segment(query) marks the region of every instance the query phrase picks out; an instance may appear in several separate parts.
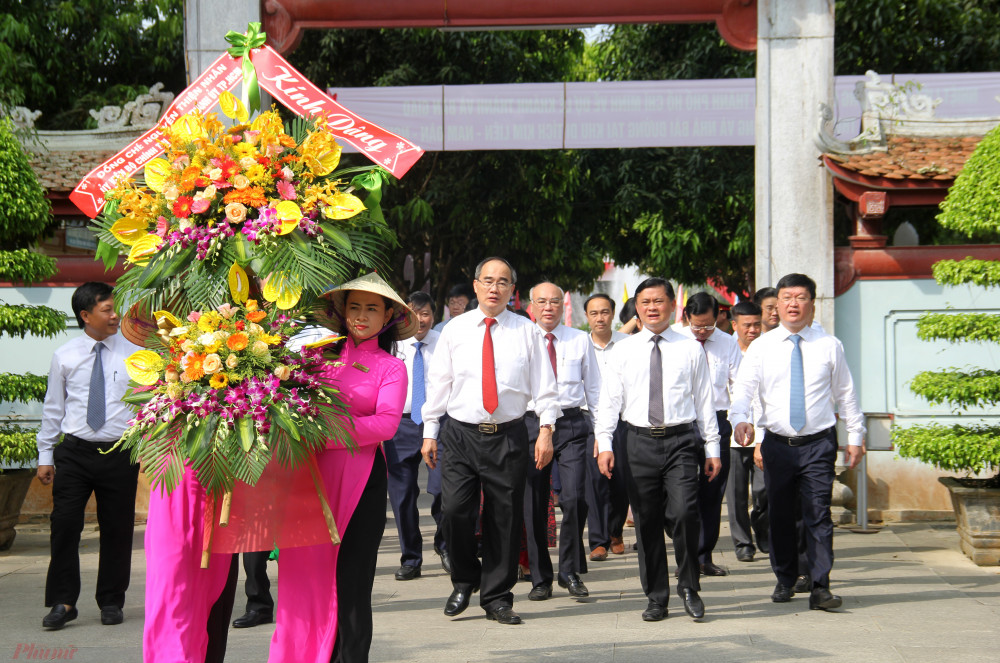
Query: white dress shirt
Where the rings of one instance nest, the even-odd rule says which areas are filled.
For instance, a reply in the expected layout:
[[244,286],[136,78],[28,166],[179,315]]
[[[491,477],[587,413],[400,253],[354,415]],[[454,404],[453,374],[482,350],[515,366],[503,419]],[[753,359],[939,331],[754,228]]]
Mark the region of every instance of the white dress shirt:
[[128,422],[134,415],[132,408],[121,401],[129,385],[129,378],[125,369],[125,360],[133,353],[141,349],[117,333],[103,340],[102,363],[104,375],[106,418],[103,426],[95,432],[87,423],[87,414],[91,376],[95,355],[94,348],[97,341],[85,333],[58,347],[52,358],[43,408],[41,426],[36,438],[39,452],[38,465],[53,465],[53,449],[59,441],[60,434],[70,434],[88,441],[103,443],[117,441],[128,427]]
[[[697,421],[699,432],[705,443],[706,457],[718,458],[720,454],[719,435],[707,362],[700,344],[668,328],[660,334],[663,341],[660,345],[663,372],[664,426],[673,426]],[[603,375],[602,388],[595,428],[595,435],[601,452],[612,450],[612,436],[617,426],[619,416],[628,423],[638,427],[648,427],[650,367],[650,359],[653,345],[651,332],[646,328],[617,343]]]
[[598,367],[602,374],[602,376],[609,360],[611,350],[615,347],[618,342],[629,337],[630,335],[615,331],[612,331],[611,339],[603,348],[598,346],[591,333],[591,341],[598,363]]
[[[703,345],[705,355],[708,361],[714,396],[713,402],[716,411],[725,411],[729,409],[731,389],[735,382],[742,356],[738,342],[731,336],[716,329],[708,338]],[[690,327],[686,327],[680,333],[697,341]]]
[[[408,387],[403,413],[410,415],[412,408],[413,372],[413,363],[416,351],[416,344],[419,340],[414,336],[397,343],[397,356],[403,360],[407,371]],[[441,334],[431,328],[420,342],[424,344],[421,349],[424,365],[425,398],[429,391],[428,373],[431,365],[431,358]]]
[[842,343],[835,337],[808,326],[800,331],[805,393],[806,423],[802,430],[796,431],[790,426],[790,375],[791,355],[794,344],[788,337],[792,334],[782,323],[776,328],[756,339],[747,350],[739,371],[730,412],[730,421],[735,425],[749,421],[751,400],[756,391],[759,395],[762,410],[758,422],[760,426],[777,434],[789,437],[804,436],[819,432],[835,425],[836,419],[834,407],[838,405],[840,414],[845,421],[849,435],[848,443],[853,446],[861,446],[865,434],[864,417],[859,407],[851,375],[845,359]]
[[452,319],[441,334],[428,375],[427,400],[422,411],[424,423],[424,438],[437,439],[442,415],[446,413],[458,421],[473,424],[489,422],[504,423],[522,417],[533,399],[541,425],[554,424],[560,413],[556,385],[541,330],[530,320],[505,310],[496,317],[497,323],[491,328],[499,405],[492,415],[484,409],[482,389],[482,356],[486,317],[480,308]]
[[[561,409],[580,407],[596,411],[600,394],[601,374],[593,347],[586,332],[560,324],[552,332],[555,337],[555,346],[557,362],[557,385],[559,405]],[[540,333],[544,336],[547,332],[539,326]]]

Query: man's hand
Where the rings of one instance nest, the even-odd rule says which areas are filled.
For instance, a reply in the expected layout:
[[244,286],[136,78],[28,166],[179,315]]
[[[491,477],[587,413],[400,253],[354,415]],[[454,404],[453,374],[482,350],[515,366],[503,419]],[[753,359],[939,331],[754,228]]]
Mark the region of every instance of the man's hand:
[[854,469],[866,452],[864,446],[858,446],[848,445],[845,449],[844,455],[845,461],[849,468]]
[[614,466],[614,454],[610,451],[598,453],[597,459],[598,458],[597,462],[600,473],[609,479],[611,479]]
[[435,439],[428,438],[424,438],[421,453],[426,464],[430,469],[434,469],[436,467],[438,458],[437,451],[437,443]]
[[759,470],[763,471],[763,460],[761,450],[761,443],[757,443],[754,448],[753,460],[755,465]]
[[552,440],[552,432],[551,428],[540,428],[538,437],[535,443],[535,460],[536,468],[540,470],[550,463],[554,454],[554,450]]
[[752,425],[746,422],[736,424],[734,431],[734,440],[741,446],[746,447],[754,442],[754,429]]
[[593,449],[593,457],[595,458],[599,458],[599,446],[597,441],[595,438]]
[[707,458],[705,464],[704,471],[710,482],[718,476],[721,471],[722,464],[720,458]]
[[36,475],[43,485],[47,485],[51,484],[54,478],[55,471],[53,465],[39,465],[37,469],[37,473]]

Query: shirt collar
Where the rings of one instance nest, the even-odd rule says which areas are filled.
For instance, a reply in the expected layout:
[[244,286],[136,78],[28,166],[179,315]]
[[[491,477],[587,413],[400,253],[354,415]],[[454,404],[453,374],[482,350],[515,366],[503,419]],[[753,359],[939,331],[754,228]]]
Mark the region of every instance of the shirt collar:
[[[802,338],[806,340],[811,340],[820,333],[810,326],[807,326],[796,333]],[[780,323],[771,333],[775,333],[781,340],[784,340],[793,334],[785,325]]]

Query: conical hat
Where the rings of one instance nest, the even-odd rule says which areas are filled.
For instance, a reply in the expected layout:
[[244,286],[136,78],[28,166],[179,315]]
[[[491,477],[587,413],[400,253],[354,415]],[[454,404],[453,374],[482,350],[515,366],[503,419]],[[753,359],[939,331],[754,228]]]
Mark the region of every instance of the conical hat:
[[419,326],[416,315],[391,286],[376,273],[373,272],[331,289],[321,295],[331,301],[333,312],[329,313],[329,308],[317,310],[315,314],[316,322],[336,332],[342,332],[346,301],[348,291],[363,291],[375,293],[391,301],[393,310],[393,320],[396,320],[398,339],[403,340],[415,335]]
[[142,312],[138,303],[132,306],[121,318],[120,329],[121,335],[134,344],[143,347],[151,347],[158,344],[154,342],[158,328],[155,320],[149,315]]

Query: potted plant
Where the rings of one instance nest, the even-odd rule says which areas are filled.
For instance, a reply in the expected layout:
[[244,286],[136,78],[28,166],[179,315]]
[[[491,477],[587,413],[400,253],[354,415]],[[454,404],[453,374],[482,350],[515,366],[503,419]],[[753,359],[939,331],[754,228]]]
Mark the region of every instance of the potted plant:
[[[956,516],[962,551],[978,565],[1000,565],[1000,424],[980,419],[948,426],[937,424],[893,428],[892,438],[900,456],[916,458],[948,471],[966,473],[966,478],[943,477],[939,479],[950,491]],[[1000,133],[995,129],[986,135],[969,159],[943,203],[938,220],[945,226],[975,238],[995,241],[1000,232]],[[971,408],[996,407],[1000,402],[1000,372],[996,366],[921,372],[912,380],[911,390],[933,404],[949,404],[956,413],[971,418],[968,412]],[[1000,343],[1000,314],[985,312],[967,313],[925,313],[918,322],[918,336],[923,340],[944,340],[950,342]],[[1000,261],[965,259],[940,261],[933,266],[934,279],[941,285],[979,287],[989,289],[1000,287]]]
[[[51,208],[20,144],[14,136],[12,124],[8,118],[0,117],[0,247],[0,282],[24,285],[50,277],[57,269],[52,258],[33,252],[29,247],[52,226]],[[0,550],[8,549],[13,542],[22,503],[36,471],[30,467],[38,457],[35,436],[37,430],[23,427],[15,420],[0,421]],[[9,305],[0,300],[0,333],[23,338],[27,335],[53,337],[65,330],[65,314],[45,306]],[[30,403],[44,400],[47,379],[44,375],[0,373],[0,402]]]

